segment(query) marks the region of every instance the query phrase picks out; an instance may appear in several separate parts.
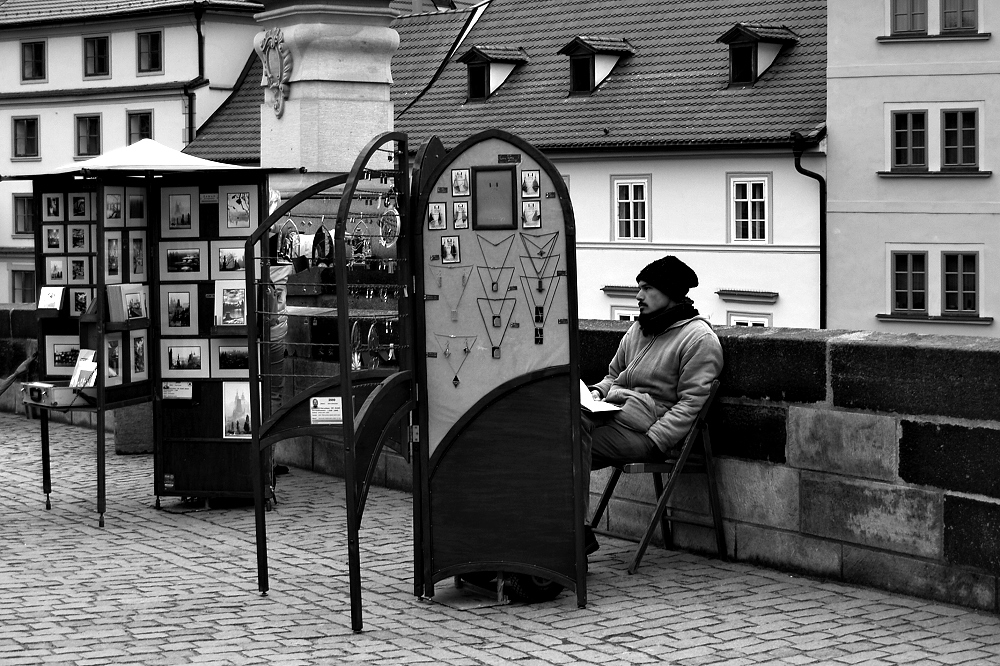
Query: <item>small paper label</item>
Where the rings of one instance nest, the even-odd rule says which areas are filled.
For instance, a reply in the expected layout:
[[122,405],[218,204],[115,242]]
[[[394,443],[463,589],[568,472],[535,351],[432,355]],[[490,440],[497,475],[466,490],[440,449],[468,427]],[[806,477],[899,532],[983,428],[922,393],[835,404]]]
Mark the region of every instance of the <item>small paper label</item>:
[[520,326],[519,322],[511,322],[510,325],[511,328],[519,328]]
[[339,395],[335,397],[315,397],[311,399],[310,414],[310,424],[342,424],[343,420],[342,399]]
[[512,164],[521,162],[522,154],[498,154],[497,159],[499,164]]
[[557,270],[556,273],[557,276],[565,276],[567,275],[567,271],[565,270]]
[[439,353],[435,352],[429,351],[425,353],[428,358],[437,358]]
[[439,295],[433,294],[425,294],[425,300],[428,301],[435,301],[439,300]]
[[163,399],[191,399],[193,396],[193,382],[162,382],[162,393]]
[[219,199],[218,193],[200,193],[199,198],[199,203],[205,204],[218,203]]
[[568,324],[568,318],[561,318],[559,319],[558,320],[558,324]]
[[515,285],[510,285],[512,286],[508,286],[508,292],[515,291],[519,290],[517,289],[519,288]]
[[556,198],[556,194],[554,191],[550,191],[545,193],[545,198],[548,199]]
[[440,259],[440,255],[436,254],[430,256],[430,261],[439,261]]
[[437,188],[437,193],[442,194],[447,194],[449,191],[447,186],[440,186],[438,187]]

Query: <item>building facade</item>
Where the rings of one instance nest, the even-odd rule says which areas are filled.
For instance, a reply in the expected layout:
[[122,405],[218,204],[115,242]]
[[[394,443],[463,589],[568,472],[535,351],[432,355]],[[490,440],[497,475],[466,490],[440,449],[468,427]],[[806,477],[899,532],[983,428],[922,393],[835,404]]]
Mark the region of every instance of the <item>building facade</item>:
[[997,247],[1000,240],[1000,208],[994,171],[1000,130],[990,119],[1000,105],[1000,44],[990,31],[996,28],[999,7],[986,0],[846,0],[829,4],[829,252],[830,262],[829,319],[830,327],[898,332],[997,336],[1000,330],[994,319],[1000,311],[1000,291],[992,283],[992,272],[998,269]]
[[[95,0],[68,3],[57,0],[11,0],[0,5],[0,145],[9,146],[8,157],[0,162],[4,176],[42,173],[148,137],[178,150],[192,140],[196,129],[230,95],[258,28],[252,16],[262,5],[242,0],[220,0],[177,2],[166,0],[132,0],[126,3]],[[0,302],[34,301],[33,229],[37,222],[31,201],[30,181],[8,180],[0,181]]]

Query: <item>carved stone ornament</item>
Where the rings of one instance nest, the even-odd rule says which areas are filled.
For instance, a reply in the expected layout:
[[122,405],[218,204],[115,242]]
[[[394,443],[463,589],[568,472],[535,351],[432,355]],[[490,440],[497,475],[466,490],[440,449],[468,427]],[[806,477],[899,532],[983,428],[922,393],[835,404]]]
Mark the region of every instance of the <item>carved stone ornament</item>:
[[285,44],[283,34],[280,28],[272,28],[255,36],[254,47],[263,65],[263,74],[261,85],[267,88],[271,95],[271,103],[277,118],[281,118],[284,108],[284,101],[289,97],[289,81],[293,66],[292,55]]

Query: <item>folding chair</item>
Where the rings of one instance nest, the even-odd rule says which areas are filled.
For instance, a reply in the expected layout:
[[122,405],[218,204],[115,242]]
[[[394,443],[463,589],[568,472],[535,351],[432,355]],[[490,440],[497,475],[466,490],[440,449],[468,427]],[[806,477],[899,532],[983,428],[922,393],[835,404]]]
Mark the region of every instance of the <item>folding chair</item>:
[[[622,474],[652,474],[654,487],[658,500],[655,509],[628,570],[631,575],[636,571],[659,523],[665,544],[668,548],[672,544],[671,523],[678,523],[714,527],[715,531],[719,556],[725,560],[727,556],[724,531],[714,471],[709,432],[706,422],[706,417],[719,387],[719,380],[712,383],[709,396],[684,440],[681,447],[670,452],[663,463],[627,463],[614,468],[590,523],[592,529],[597,526],[607,507]],[[664,513],[667,503],[681,474],[706,474],[712,516],[683,516]],[[701,452],[693,452],[698,441],[701,441]],[[662,474],[667,474],[667,482],[664,488]]]

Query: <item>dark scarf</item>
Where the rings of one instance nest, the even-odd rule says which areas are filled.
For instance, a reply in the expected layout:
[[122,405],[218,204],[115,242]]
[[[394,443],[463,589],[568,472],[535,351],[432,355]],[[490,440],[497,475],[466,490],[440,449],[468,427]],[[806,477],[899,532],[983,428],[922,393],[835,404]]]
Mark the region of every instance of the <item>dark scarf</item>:
[[651,313],[641,313],[637,319],[644,336],[655,336],[661,334],[668,328],[679,321],[692,318],[699,314],[697,309],[693,305],[693,300],[686,298],[676,305]]

